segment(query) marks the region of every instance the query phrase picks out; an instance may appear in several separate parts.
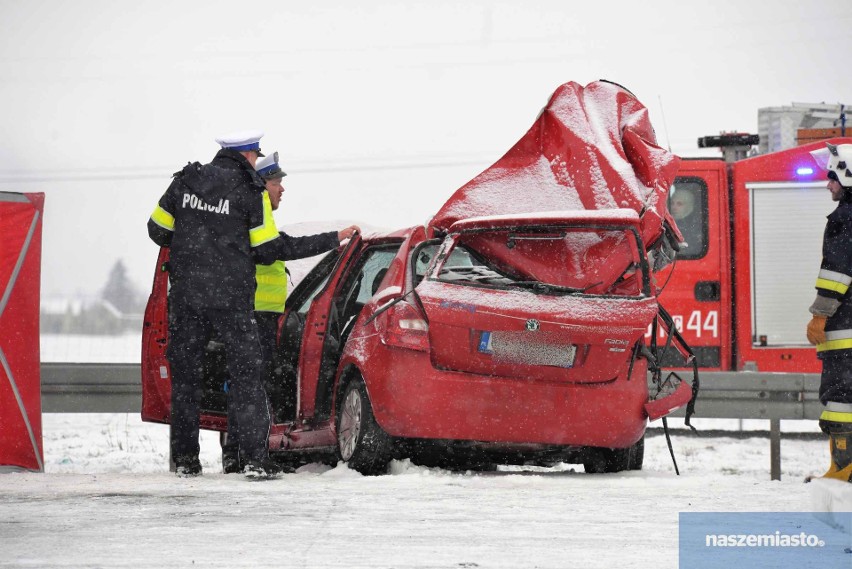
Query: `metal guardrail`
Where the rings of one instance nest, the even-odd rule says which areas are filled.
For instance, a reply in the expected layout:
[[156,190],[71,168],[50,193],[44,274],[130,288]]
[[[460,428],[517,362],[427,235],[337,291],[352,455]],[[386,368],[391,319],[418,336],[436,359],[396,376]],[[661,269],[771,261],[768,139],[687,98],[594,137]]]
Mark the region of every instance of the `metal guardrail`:
[[[781,441],[780,420],[791,420],[818,419],[823,409],[818,396],[821,377],[817,374],[801,374],[750,372],[700,372],[700,391],[695,408],[694,418],[768,419],[770,423],[770,476],[772,480],[781,480]],[[682,417],[685,411],[681,409],[671,415]],[[684,378],[692,375],[684,373]]]
[[[721,418],[787,420],[818,419],[822,411],[818,396],[820,376],[815,374],[766,373],[761,372],[700,372],[700,391],[695,410],[695,418]],[[672,415],[682,417],[684,413],[680,410]],[[682,377],[690,378],[692,373],[682,373]]]
[[141,412],[141,364],[71,363],[41,363],[41,377],[42,411],[46,413],[122,413]]
[[[764,419],[770,420],[770,471],[772,480],[780,480],[780,420],[818,419],[822,411],[818,396],[820,378],[818,374],[788,374],[753,372],[701,372],[700,377],[701,390],[696,405],[695,418]],[[42,363],[41,370],[42,412],[87,412],[92,413],[115,412],[138,413],[141,408],[141,364],[51,363]],[[683,417],[683,408],[671,416]],[[689,378],[692,374],[684,372],[681,376]]]

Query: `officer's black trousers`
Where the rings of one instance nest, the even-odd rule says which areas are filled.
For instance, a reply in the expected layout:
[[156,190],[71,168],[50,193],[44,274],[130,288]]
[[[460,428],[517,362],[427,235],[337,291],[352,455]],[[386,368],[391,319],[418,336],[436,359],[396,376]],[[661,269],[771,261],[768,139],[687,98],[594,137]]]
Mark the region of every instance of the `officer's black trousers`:
[[[262,356],[261,374],[262,382],[268,391],[270,385],[266,385],[272,374],[273,357],[276,349],[278,320],[281,314],[272,312],[255,312],[254,314],[257,326]],[[238,457],[241,464],[246,460],[245,452],[239,452],[238,440],[241,426],[238,417],[229,411],[228,420],[228,428],[226,442],[222,445],[223,457]],[[231,401],[230,394],[228,399],[230,407]]]
[[200,308],[171,298],[169,329],[170,336],[168,357],[172,370],[172,433],[171,448],[173,457],[199,456],[199,418],[203,381],[203,358],[205,346],[212,335],[224,344],[229,376],[228,414],[234,416],[239,425],[235,440],[242,456],[248,459],[259,460],[268,456],[268,438],[270,421],[267,398],[261,380],[262,356],[253,310],[238,312],[222,309]]

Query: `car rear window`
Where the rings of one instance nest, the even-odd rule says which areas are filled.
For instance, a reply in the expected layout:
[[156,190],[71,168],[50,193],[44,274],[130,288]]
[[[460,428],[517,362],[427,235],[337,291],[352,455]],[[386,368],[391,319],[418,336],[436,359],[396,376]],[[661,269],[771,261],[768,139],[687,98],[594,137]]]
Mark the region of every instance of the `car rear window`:
[[494,231],[476,231],[453,236],[444,257],[436,266],[434,278],[441,281],[476,286],[525,289],[542,294],[575,294],[633,296],[641,296],[644,291],[644,259],[637,245],[637,236],[630,229],[603,227],[597,228],[583,227],[517,229]]

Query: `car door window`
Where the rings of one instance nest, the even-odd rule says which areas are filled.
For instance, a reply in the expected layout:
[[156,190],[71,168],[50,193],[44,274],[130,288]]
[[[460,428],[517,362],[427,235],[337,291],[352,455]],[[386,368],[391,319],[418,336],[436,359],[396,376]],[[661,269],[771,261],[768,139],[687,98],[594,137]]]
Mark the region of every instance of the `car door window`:
[[324,290],[340,256],[339,251],[331,251],[324,257],[319,262],[301,281],[297,287],[294,288],[288,296],[287,303],[287,310],[293,313],[297,313],[303,316],[306,315],[317,295]]
[[387,246],[375,247],[365,251],[352,273],[347,277],[346,281],[339,294],[340,303],[341,324],[344,330],[351,329],[351,325],[363,307],[378,290],[388,268],[399,250],[400,243]]
[[362,304],[366,303],[378,290],[378,288],[391,262],[396,255],[398,248],[374,251],[367,260],[361,270],[361,276],[362,286],[356,301]]
[[330,277],[330,273],[316,285],[301,304],[296,308],[296,312],[303,315],[307,314],[314,299],[318,293],[324,289]]

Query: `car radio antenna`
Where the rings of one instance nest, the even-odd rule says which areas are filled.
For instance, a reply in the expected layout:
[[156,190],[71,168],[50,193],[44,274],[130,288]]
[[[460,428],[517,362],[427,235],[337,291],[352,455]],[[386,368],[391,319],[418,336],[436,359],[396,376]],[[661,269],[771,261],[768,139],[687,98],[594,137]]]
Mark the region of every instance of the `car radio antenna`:
[[671,152],[671,148],[669,135],[662,102],[661,95],[658,94],[658,100],[659,100],[661,116],[665,133],[667,146],[668,151]]

